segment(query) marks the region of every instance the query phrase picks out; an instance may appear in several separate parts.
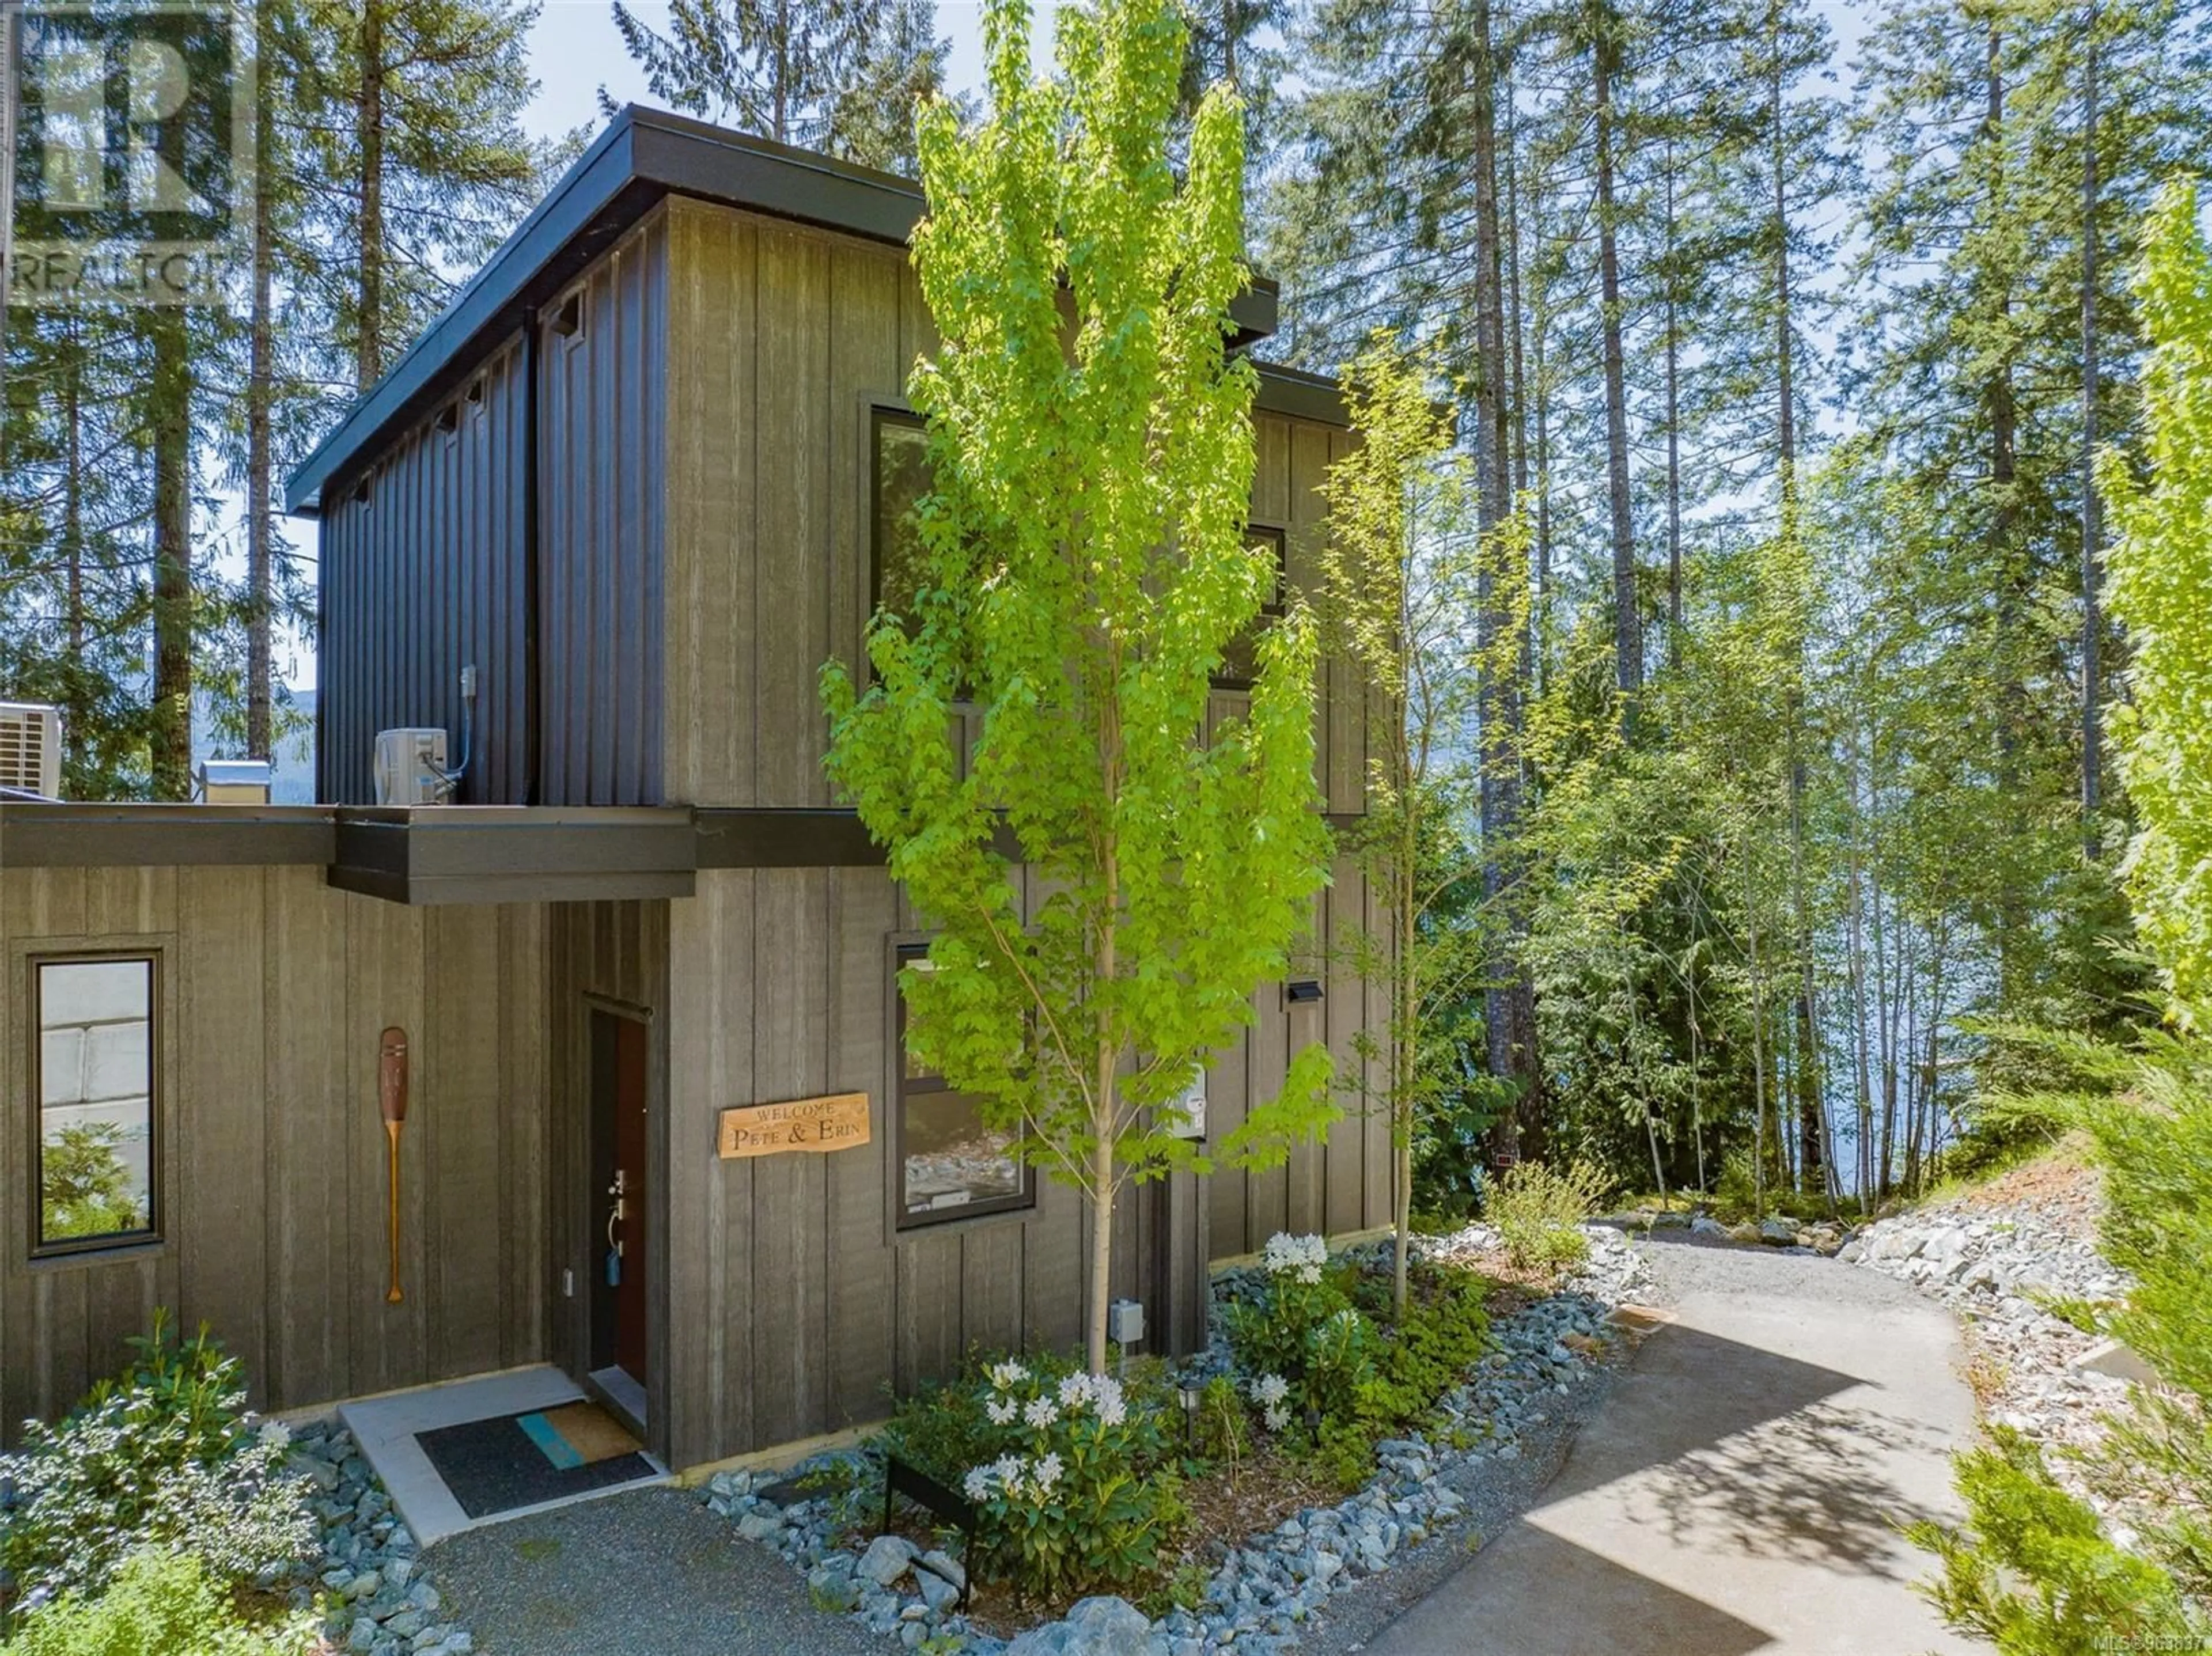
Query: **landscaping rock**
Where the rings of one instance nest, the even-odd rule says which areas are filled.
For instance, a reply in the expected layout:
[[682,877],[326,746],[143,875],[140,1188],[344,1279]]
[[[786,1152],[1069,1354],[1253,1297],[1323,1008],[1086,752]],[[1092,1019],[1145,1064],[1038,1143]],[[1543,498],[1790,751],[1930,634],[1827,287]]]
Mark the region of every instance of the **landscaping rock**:
[[1028,1630],[1007,1646],[1006,1656],[1152,1656],[1154,1647],[1151,1622],[1141,1612],[1118,1597],[1103,1596],[1079,1600],[1063,1621]]
[[1758,1228],[1759,1240],[1769,1244],[1794,1245],[1799,1240],[1799,1228],[1794,1221],[1778,1216],[1767,1218]]
[[857,1568],[859,1574],[882,1587],[889,1589],[908,1573],[919,1550],[903,1538],[893,1535],[877,1536],[862,1556]]

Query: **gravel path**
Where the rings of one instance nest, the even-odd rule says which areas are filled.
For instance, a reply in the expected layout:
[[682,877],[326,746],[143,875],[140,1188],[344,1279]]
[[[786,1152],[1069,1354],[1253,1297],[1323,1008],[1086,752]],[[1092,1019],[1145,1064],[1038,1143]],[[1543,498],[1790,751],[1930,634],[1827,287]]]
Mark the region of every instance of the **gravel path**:
[[850,1617],[820,1613],[809,1602],[805,1583],[775,1556],[743,1541],[691,1493],[660,1489],[609,1497],[462,1533],[437,1545],[430,1559],[459,1614],[477,1630],[476,1650],[486,1656],[877,1656],[903,1650],[896,1640],[872,1636]]

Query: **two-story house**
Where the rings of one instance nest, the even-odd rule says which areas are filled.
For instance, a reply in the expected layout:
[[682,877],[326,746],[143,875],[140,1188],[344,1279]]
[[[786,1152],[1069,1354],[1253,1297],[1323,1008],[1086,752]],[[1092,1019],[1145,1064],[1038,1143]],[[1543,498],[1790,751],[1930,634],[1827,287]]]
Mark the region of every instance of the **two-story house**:
[[[915,185],[675,117],[626,110],[290,482],[289,505],[321,525],[318,805],[300,808],[0,804],[0,1420],[62,1411],[163,1306],[189,1327],[204,1320],[242,1357],[262,1405],[278,1410],[539,1362],[600,1390],[669,1465],[687,1467],[881,1418],[890,1391],[951,1372],[974,1346],[1074,1346],[1083,1323],[1083,1202],[1009,1162],[967,1101],[904,1061],[894,972],[927,933],[823,776],[820,664],[860,658],[863,628],[916,487],[917,434],[902,388],[933,337],[904,244],[922,206]],[[1129,1195],[1115,1291],[1146,1305],[1153,1350],[1202,1339],[1206,1265],[1285,1228],[1345,1233],[1389,1220],[1388,1128],[1355,1113],[1276,1171],[1170,1180]],[[1356,1032],[1382,1023],[1378,994],[1322,955],[1372,917],[1349,861],[1316,905],[1312,982],[1258,987],[1252,1028],[1209,1072],[1205,1119],[1218,1132],[1279,1082],[1293,1045],[1323,1039],[1351,1065]],[[1289,581],[1309,580],[1325,524],[1317,484],[1351,439],[1332,383],[1270,367],[1261,372],[1252,532],[1280,544]],[[456,803],[414,809],[374,804],[377,732],[422,725],[449,731]],[[1328,665],[1316,730],[1328,811],[1359,813],[1365,764],[1361,685]],[[775,1154],[729,1154],[731,1109],[835,1097],[836,1141]],[[126,1169],[104,1194],[62,1187],[90,1131]],[[404,1041],[408,1109],[396,1136],[385,1122],[387,1030]],[[1261,282],[1239,301],[1242,343],[1263,349],[1276,300]]]

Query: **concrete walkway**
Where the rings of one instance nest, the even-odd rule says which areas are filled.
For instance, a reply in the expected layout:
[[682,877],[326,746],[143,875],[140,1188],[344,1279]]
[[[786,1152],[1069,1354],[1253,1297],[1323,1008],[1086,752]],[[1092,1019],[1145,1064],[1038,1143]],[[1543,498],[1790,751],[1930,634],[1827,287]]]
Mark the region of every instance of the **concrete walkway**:
[[1913,1518],[1954,1513],[1946,1455],[1970,1435],[1973,1415],[1952,1318],[1899,1284],[1826,1260],[1660,1240],[1646,1248],[1677,1320],[1651,1335],[1537,1506],[1366,1643],[1371,1656],[1905,1656],[1973,1649],[1945,1630],[1909,1584],[1929,1574],[1930,1562],[1896,1532]]

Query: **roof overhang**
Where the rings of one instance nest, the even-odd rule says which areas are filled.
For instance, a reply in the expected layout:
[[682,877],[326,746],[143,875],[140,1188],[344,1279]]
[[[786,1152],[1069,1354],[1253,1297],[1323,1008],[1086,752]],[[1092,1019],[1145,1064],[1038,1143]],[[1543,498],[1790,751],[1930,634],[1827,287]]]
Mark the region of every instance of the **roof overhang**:
[[[395,434],[422,418],[496,347],[518,331],[527,312],[550,300],[660,200],[673,194],[705,199],[902,246],[923,213],[924,197],[917,183],[665,112],[626,106],[427,330],[294,472],[285,487],[288,512],[316,516],[328,491],[373,459]],[[1270,337],[1278,325],[1276,284],[1257,277],[1231,306],[1240,347]]]
[[[888,859],[851,809],[447,806],[413,809],[24,802],[0,802],[0,870],[107,867],[321,865],[331,887],[409,906],[690,897],[701,870],[797,868],[883,868]],[[1012,861],[1023,855],[1010,828],[1000,824],[993,848]],[[1331,828],[1349,834],[1364,819],[1330,815]]]

